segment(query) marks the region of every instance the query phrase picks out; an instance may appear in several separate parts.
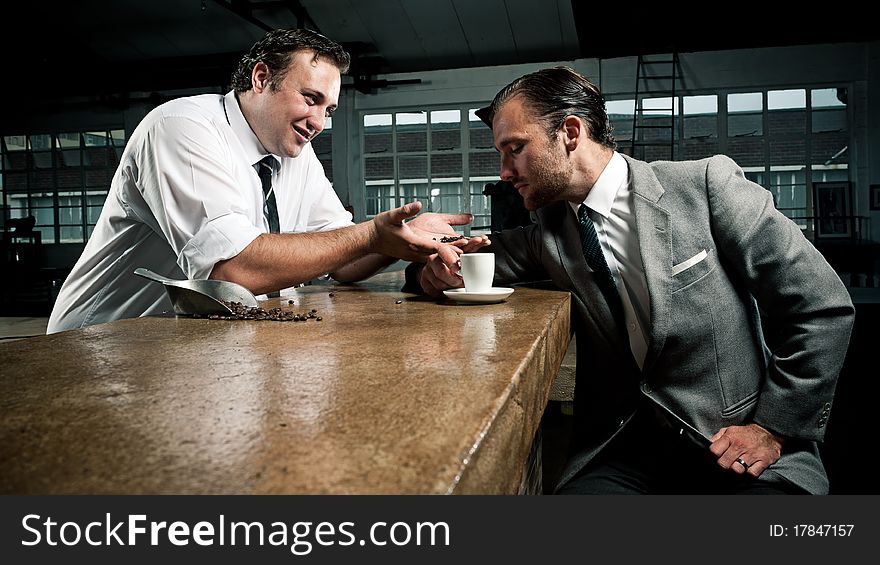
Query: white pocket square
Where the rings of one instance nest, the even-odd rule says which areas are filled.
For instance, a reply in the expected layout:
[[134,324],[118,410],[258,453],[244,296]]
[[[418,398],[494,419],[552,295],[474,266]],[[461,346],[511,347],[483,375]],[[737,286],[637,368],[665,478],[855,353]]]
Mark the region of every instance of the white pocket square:
[[672,267],[672,275],[674,276],[690,268],[700,262],[707,258],[707,251],[704,249],[694,256]]

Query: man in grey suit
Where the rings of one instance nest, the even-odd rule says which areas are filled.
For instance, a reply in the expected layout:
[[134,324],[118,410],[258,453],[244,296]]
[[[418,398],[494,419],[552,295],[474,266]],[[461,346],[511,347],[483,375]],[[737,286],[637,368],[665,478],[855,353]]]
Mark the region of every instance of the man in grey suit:
[[[488,251],[496,253],[496,284],[547,279],[573,294],[573,325],[578,338],[574,447],[557,489],[562,493],[828,493],[828,480],[816,446],[824,434],[839,373],[848,345],[855,312],[847,291],[834,271],[791,221],[775,209],[770,192],[745,179],[740,168],[724,155],[691,162],[642,162],[617,153],[600,91],[583,76],[563,66],[524,75],[500,91],[487,111],[501,163],[501,179],[515,184],[529,210],[537,210],[537,224],[493,234]],[[437,297],[443,289],[462,286],[457,267],[434,256],[409,272],[427,293]]]

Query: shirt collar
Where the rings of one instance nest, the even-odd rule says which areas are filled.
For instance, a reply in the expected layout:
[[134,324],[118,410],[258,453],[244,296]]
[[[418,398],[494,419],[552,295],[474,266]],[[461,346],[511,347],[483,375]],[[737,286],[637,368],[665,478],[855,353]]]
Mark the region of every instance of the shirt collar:
[[263,158],[269,154],[262,145],[245,118],[242,112],[234,90],[225,95],[223,102],[226,118],[233,131],[240,142],[249,163],[256,164]]
[[587,196],[583,203],[570,203],[576,214],[580,204],[585,204],[592,210],[604,218],[610,216],[612,207],[618,192],[627,180],[628,170],[626,160],[615,150],[611,159],[602,172]]

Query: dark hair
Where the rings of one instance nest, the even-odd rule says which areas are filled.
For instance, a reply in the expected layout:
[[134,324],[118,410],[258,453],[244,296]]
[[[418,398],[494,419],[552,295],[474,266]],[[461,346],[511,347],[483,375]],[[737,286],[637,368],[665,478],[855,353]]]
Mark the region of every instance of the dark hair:
[[350,56],[339,44],[316,32],[305,29],[278,29],[268,33],[253,46],[241,59],[231,79],[233,89],[239,93],[252,89],[251,75],[255,65],[260,62],[265,63],[269,70],[269,86],[275,91],[286,76],[291,57],[296,51],[314,51],[314,59],[325,58],[335,65],[341,73],[347,72],[350,64]]
[[498,110],[513,97],[520,96],[524,99],[526,105],[543,124],[550,138],[554,137],[567,116],[574,115],[583,119],[588,124],[591,140],[612,149],[616,149],[616,143],[612,135],[612,127],[606,112],[604,99],[598,88],[585,77],[569,67],[560,66],[541,70],[523,76],[515,80],[500,91],[487,109],[486,121],[490,124]]

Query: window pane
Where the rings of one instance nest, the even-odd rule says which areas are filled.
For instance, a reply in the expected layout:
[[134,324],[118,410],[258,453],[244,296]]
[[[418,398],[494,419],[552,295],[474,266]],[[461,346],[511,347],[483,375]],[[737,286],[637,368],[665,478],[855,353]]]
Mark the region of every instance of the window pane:
[[33,151],[45,151],[53,149],[53,139],[51,135],[47,134],[43,134],[41,135],[32,135],[28,137],[30,145],[30,149]]
[[492,149],[494,145],[491,129],[476,116],[475,109],[468,110],[468,126],[470,142],[469,144],[471,149]]
[[332,129],[328,127],[330,123],[330,119],[328,119],[322,132],[311,141],[313,149],[322,165],[325,175],[332,184],[333,181],[332,143]]
[[684,139],[681,148],[683,153],[678,157],[685,159],[699,159],[711,156],[719,153],[718,136],[718,97],[714,94],[704,96],[689,96],[683,97],[683,135]]
[[797,166],[801,168],[805,168],[807,162],[805,150],[805,140],[801,138],[799,139],[790,139],[783,141],[772,141],[770,144],[770,164],[774,166],[780,165],[785,166]]
[[758,166],[762,167],[765,165],[764,144],[763,138],[742,137],[728,140],[728,156],[735,160],[739,166],[744,167]]
[[397,204],[396,195],[396,190],[392,180],[380,183],[367,183],[365,190],[366,216],[374,216],[380,212],[394,208]]
[[312,139],[311,143],[314,151],[319,158],[329,157],[332,152],[332,132],[325,130],[316,137]]
[[366,154],[375,153],[390,152],[392,149],[391,124],[392,118],[391,114],[364,115],[364,150]]
[[427,115],[423,112],[415,113],[399,113],[395,115],[397,122],[397,152],[422,152],[427,151]]
[[23,151],[27,149],[27,140],[26,136],[20,135],[22,136],[4,136],[3,140],[7,151]]
[[815,89],[811,91],[812,127],[812,133],[834,133],[843,132],[848,129],[847,107],[847,88],[829,88],[827,89]]
[[435,212],[448,213],[459,213],[463,210],[462,187],[460,182],[452,182],[448,183],[442,182],[432,184],[431,193],[431,210]]
[[805,171],[803,167],[788,167],[771,167],[769,189],[773,197],[776,207],[785,215],[791,218],[803,229],[807,228],[808,222]]
[[366,157],[364,161],[365,165],[365,180],[394,180],[394,166],[393,157],[390,156],[386,157]]
[[727,95],[728,119],[728,137],[763,136],[763,99],[761,93],[736,93]]
[[60,207],[58,217],[59,225],[82,225],[82,207]]
[[717,119],[718,107],[718,100],[716,95],[709,96],[692,96],[684,97],[683,101],[684,117],[684,135],[685,139],[692,139],[696,138],[701,139],[713,137],[717,137],[718,133]]
[[403,182],[406,180],[418,180],[422,182],[427,182],[428,175],[427,172],[427,156],[402,156],[398,158],[398,177]]
[[26,192],[28,185],[28,177],[27,173],[13,173],[8,171],[3,173],[4,183],[4,189],[7,193],[16,192]]
[[80,134],[77,132],[73,133],[61,133],[57,136],[59,148],[64,149],[74,148],[79,149],[80,145]]
[[475,153],[471,152],[468,157],[469,161],[469,168],[471,177],[480,177],[484,176],[497,177],[500,171],[500,158],[497,152],[483,152]]
[[491,197],[483,194],[486,182],[482,181],[470,182],[470,212],[473,216],[473,220],[469,227],[470,229],[467,235],[475,234],[488,233],[491,231]]
[[805,133],[806,115],[806,91],[802,89],[768,91],[768,130],[770,134],[775,136],[796,135],[801,135]]
[[60,226],[61,243],[77,243],[85,241],[83,234],[83,228],[80,226]]
[[749,168],[743,167],[744,174],[747,179],[768,189],[768,184],[765,184],[765,173],[763,167],[759,168]]
[[102,210],[102,206],[87,206],[87,224],[92,225],[96,224],[100,215]]
[[[104,147],[108,145],[108,135],[106,131],[92,131],[83,133],[83,142],[86,147]],[[122,130],[114,130],[118,132]]]
[[59,166],[78,168],[83,165],[82,152],[78,146],[74,148],[61,149],[59,157]]
[[847,105],[847,88],[829,88],[811,90],[811,116],[812,120],[811,163],[825,167],[847,170],[849,162],[849,136]]
[[444,110],[430,112],[431,126],[431,147],[432,151],[441,151],[457,149],[461,147],[461,110]]
[[53,156],[53,152],[49,151],[35,151],[31,154],[34,167],[38,169],[54,169]]
[[423,206],[422,210],[428,212],[432,212],[429,191],[429,186],[427,181],[421,182],[417,182],[401,181],[400,188],[401,199],[400,204],[403,204],[417,200],[421,202]]
[[122,128],[117,130],[110,130],[110,138],[111,144],[117,147],[121,147],[125,145],[125,132]]
[[620,144],[619,151],[629,154],[631,149],[630,144],[632,140],[633,117],[635,104],[634,100],[612,100],[606,102],[606,111],[613,129],[612,133],[616,141]]
[[457,154],[432,154],[431,165],[431,178],[453,178],[460,179],[462,176],[462,155]]

